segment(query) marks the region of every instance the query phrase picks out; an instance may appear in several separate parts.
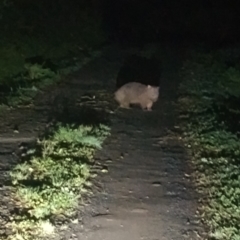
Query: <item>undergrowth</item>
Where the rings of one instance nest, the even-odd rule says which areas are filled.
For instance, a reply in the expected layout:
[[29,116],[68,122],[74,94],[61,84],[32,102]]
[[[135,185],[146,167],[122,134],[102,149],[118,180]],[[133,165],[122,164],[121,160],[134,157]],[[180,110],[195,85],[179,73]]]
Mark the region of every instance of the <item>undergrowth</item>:
[[[94,51],[90,53],[90,57],[74,58],[72,61],[65,59],[63,65],[58,67],[54,70],[44,64],[46,63],[42,61],[42,64],[36,63],[25,63],[24,68],[21,72],[14,76],[8,77],[4,79],[0,85],[1,90],[0,101],[1,106],[16,107],[20,105],[24,105],[29,104],[33,101],[34,97],[46,87],[50,85],[54,84],[61,80],[63,77],[72,72],[76,71],[86,64],[91,60],[99,56],[100,52],[98,51]],[[68,62],[70,61],[70,65]]]
[[35,148],[28,150],[22,162],[15,167],[10,173],[13,185],[12,190],[12,198],[15,203],[15,209],[10,221],[8,224],[8,228],[11,234],[3,238],[9,240],[22,239],[26,240],[35,239],[41,239],[45,236],[56,234],[54,225],[55,219],[62,218],[71,217],[75,211],[83,193],[86,193],[91,185],[90,178],[95,176],[90,173],[90,168],[94,161],[93,156],[96,149],[100,149],[104,140],[109,134],[109,128],[103,124],[96,127],[80,125],[80,126],[69,125],[63,126],[59,124],[48,138],[39,139]]
[[22,104],[29,104],[34,96],[45,86],[54,83],[68,73],[78,70],[84,64],[96,56],[99,52],[95,51],[104,43],[106,37],[101,25],[101,13],[97,14],[87,1],[74,1],[74,4],[68,3],[66,7],[66,2],[59,0],[55,3],[47,1],[36,2],[30,1],[9,1],[7,0],[0,3],[0,33],[1,37],[0,42],[0,105],[15,106]]
[[209,228],[209,239],[222,240],[235,240],[240,239],[240,230],[239,226],[240,218],[240,141],[239,137],[240,125],[240,64],[239,49],[226,49],[208,53],[193,52],[189,60],[185,61],[184,65],[181,71],[182,82],[180,83],[178,105],[179,115],[184,137],[193,154],[192,160],[195,170],[194,176],[196,181],[197,188],[202,197],[200,211],[202,219]]

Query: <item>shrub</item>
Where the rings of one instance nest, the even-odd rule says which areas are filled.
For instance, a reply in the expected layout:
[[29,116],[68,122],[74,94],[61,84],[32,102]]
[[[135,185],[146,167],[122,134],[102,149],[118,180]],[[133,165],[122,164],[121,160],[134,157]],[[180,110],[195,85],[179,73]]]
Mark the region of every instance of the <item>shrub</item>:
[[[195,53],[190,60],[186,61],[181,71],[181,75],[183,79],[179,89],[180,95],[178,101],[180,117],[182,114],[182,127],[187,145],[191,146],[193,157],[193,163],[195,167],[195,178],[198,190],[202,194],[201,217],[210,229],[209,237],[212,239],[224,240],[225,239],[240,239],[240,234],[239,226],[240,216],[239,212],[240,206],[240,172],[239,168],[240,158],[240,141],[236,131],[229,132],[231,121],[229,122],[226,117],[233,115],[239,115],[240,110],[238,104],[231,104],[240,100],[240,70],[237,66],[233,67],[233,62],[229,67],[229,56],[225,53],[230,51],[219,50],[221,51],[206,53]],[[223,108],[228,102],[228,107]]]
[[[101,144],[109,134],[109,128],[103,124],[96,127],[67,125],[65,127],[60,124],[48,139],[39,140],[36,148],[28,150],[27,156],[29,156],[29,160],[17,165],[10,173],[14,187],[14,191],[12,193],[12,197],[15,201],[18,214],[12,216],[13,222],[9,225],[12,229],[13,233],[8,239],[19,236],[19,239],[35,239],[44,235],[41,231],[43,224],[47,224],[46,219],[61,216],[71,216],[76,208],[79,200],[84,192],[86,192],[86,187],[92,186],[89,181],[91,176],[90,167],[93,162],[93,156],[96,148],[101,148]],[[31,227],[34,223],[34,228]]]

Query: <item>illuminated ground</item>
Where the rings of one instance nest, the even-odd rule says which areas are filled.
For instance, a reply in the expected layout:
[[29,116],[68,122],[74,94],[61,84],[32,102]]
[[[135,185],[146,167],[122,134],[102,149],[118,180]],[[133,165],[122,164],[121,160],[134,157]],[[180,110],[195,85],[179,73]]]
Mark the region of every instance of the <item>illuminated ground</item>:
[[[152,112],[143,112],[139,109],[135,108],[131,110],[121,110],[111,116],[112,135],[105,143],[102,151],[98,152],[96,157],[100,163],[106,165],[109,171],[108,173],[100,173],[94,196],[86,207],[79,207],[78,222],[71,223],[66,231],[59,231],[61,238],[56,239],[107,240],[161,240],[198,239],[198,233],[201,229],[196,222],[195,213],[197,206],[197,198],[188,175],[191,171],[187,165],[188,157],[182,142],[176,134],[170,131],[175,126],[174,100],[176,96],[176,89],[178,78],[177,72],[179,64],[181,52],[176,52],[170,48],[166,50],[166,56],[162,56],[163,68],[160,96],[158,103],[154,105]],[[18,147],[18,143],[30,141],[43,130],[48,120],[49,110],[59,107],[63,101],[65,105],[77,102],[82,93],[98,91],[102,89],[106,92],[112,92],[115,87],[114,77],[119,70],[124,54],[111,49],[102,58],[95,60],[78,73],[68,79],[56,89],[51,89],[36,100],[35,106],[17,110],[1,117],[1,149],[1,168],[5,171],[15,164],[17,157],[12,154]],[[0,194],[5,194],[6,190],[3,185]],[[6,204],[1,196],[0,206]],[[16,124],[19,132],[13,133]],[[9,214],[5,208],[4,215]],[[5,178],[3,172],[1,179]],[[108,108],[104,104],[102,108]],[[78,111],[76,107],[73,111]]]

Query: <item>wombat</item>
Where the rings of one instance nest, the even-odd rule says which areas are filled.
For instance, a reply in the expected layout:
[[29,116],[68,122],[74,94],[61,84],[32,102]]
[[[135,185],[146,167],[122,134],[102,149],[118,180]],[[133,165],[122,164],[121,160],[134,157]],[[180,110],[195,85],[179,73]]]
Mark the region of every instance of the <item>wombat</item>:
[[136,104],[140,105],[143,110],[146,109],[151,112],[152,104],[158,100],[159,92],[159,87],[152,86],[148,85],[149,86],[136,82],[131,82],[124,85],[115,92],[115,99],[119,104],[121,108],[129,108],[130,104]]

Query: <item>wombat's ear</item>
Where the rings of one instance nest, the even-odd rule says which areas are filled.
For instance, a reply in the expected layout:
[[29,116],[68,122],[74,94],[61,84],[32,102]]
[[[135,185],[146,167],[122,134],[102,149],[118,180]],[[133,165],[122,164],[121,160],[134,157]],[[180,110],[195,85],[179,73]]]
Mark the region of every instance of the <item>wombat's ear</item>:
[[150,89],[152,87],[149,85],[146,87]]

